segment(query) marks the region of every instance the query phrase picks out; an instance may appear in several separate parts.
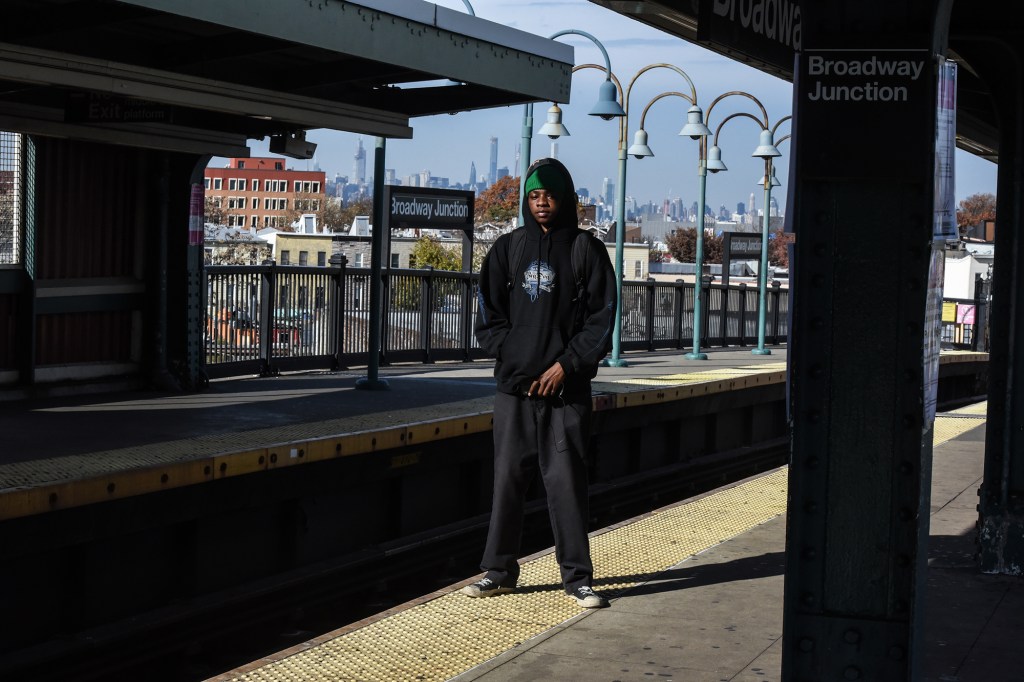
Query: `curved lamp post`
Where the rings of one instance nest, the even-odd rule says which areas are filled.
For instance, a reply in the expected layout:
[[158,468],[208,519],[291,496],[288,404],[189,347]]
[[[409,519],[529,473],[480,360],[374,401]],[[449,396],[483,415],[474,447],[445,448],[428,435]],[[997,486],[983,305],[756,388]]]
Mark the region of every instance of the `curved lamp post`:
[[[667,68],[681,75],[689,85],[690,95],[679,93],[663,93],[655,98],[652,102],[670,94],[681,96],[691,104],[687,114],[687,122],[683,127],[679,134],[689,136],[694,139],[702,139],[712,132],[703,124],[703,112],[696,103],[697,99],[696,89],[690,77],[680,68],[668,63],[654,63],[641,68],[632,78],[623,93],[623,109],[625,113],[619,120],[618,153],[618,184],[616,188],[616,242],[615,261],[617,308],[613,337],[611,356],[602,362],[603,366],[623,367],[628,366],[626,361],[620,357],[622,307],[623,259],[625,227],[626,163],[628,157],[627,148],[629,98],[633,85],[642,74],[655,68]],[[596,65],[586,64],[575,68],[601,68]],[[618,83],[613,73],[609,76]],[[650,102],[644,111],[650,107]]]
[[[603,56],[605,64],[603,70],[607,76],[600,87],[598,100],[589,114],[607,120],[625,116],[625,112],[618,103],[618,90],[613,82],[609,56],[602,43],[589,33],[574,29],[567,29],[555,33],[548,37],[552,40],[563,35],[580,35],[589,39],[598,47]],[[519,207],[518,224],[523,224],[522,205],[527,171],[531,161],[531,147],[533,132],[533,102],[524,105],[522,124],[522,151],[520,163]],[[561,121],[561,108],[554,102],[547,112],[547,120],[538,132],[553,139],[570,134]],[[573,74],[581,67],[574,67]]]
[[[703,360],[708,358],[700,349],[702,324],[703,251],[706,190],[706,175],[709,169],[712,173],[726,169],[721,160],[721,151],[717,146],[717,133],[715,143],[709,151],[706,137],[701,140],[698,171],[699,177],[699,192],[696,243],[696,271],[694,295],[694,325],[693,350],[685,356],[692,360]],[[709,121],[714,107],[725,98],[731,96],[742,96],[754,101],[762,115],[763,121],[749,114],[743,114],[759,123],[762,128],[762,134],[768,130],[768,117],[766,109],[758,99],[749,93],[742,91],[730,91],[717,96],[709,106],[706,114]],[[719,132],[726,121],[740,115],[735,114],[725,118],[718,128]],[[780,155],[776,149],[773,155]],[[757,150],[753,156],[758,156]]]
[[773,158],[781,155],[777,148],[779,144],[789,139],[789,135],[783,137],[777,142],[773,141],[774,133],[784,121],[791,119],[791,115],[781,118],[770,130],[764,130],[761,134],[762,142],[752,156],[764,158],[765,173],[759,182],[764,188],[761,255],[759,267],[759,303],[758,326],[758,346],[750,351],[756,355],[768,355],[772,352],[765,347],[765,331],[766,323],[769,220],[769,212],[772,186],[780,186],[775,174]]

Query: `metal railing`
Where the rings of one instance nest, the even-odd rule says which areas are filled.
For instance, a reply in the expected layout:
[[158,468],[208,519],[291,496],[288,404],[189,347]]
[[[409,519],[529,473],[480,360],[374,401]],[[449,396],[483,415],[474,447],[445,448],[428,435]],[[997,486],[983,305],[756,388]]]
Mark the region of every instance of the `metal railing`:
[[[370,268],[281,266],[269,264],[256,266],[206,266],[205,271],[205,372],[210,378],[254,374],[270,375],[298,369],[335,369],[368,364]],[[475,296],[478,274],[433,270],[389,269],[382,273],[384,290],[380,364],[405,362],[424,363],[446,360],[466,361],[486,357],[472,334],[477,312]],[[693,283],[644,281],[623,282],[621,349],[626,350],[685,349],[693,344]],[[758,295],[757,287],[706,284],[702,288],[704,303],[703,347],[757,345]],[[776,283],[769,292],[765,336],[767,344],[784,344],[787,336],[789,292]]]

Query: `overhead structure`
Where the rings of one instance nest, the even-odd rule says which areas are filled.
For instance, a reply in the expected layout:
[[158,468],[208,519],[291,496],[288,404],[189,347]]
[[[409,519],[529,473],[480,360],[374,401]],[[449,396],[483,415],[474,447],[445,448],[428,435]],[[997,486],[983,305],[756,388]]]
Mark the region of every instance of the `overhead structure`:
[[[594,3],[758,69],[789,81],[793,80],[793,53],[801,48],[805,33],[802,23],[803,12],[801,0],[778,0],[774,2],[725,0],[589,0]],[[998,152],[998,128],[995,108],[992,101],[993,85],[980,78],[971,61],[992,47],[986,37],[995,39],[1001,34],[1010,36],[1020,32],[1020,20],[1011,3],[993,3],[980,17],[976,7],[962,1],[953,5],[953,19],[948,40],[948,57],[961,64],[958,75],[957,146],[989,161],[996,161]]]
[[419,0],[278,0],[271,2],[236,0],[15,0],[5,3],[0,28],[0,129],[179,151],[246,157],[246,138],[280,137],[282,149],[294,150],[303,130],[326,128],[393,138],[412,137],[409,118],[542,100],[568,101],[573,47]]

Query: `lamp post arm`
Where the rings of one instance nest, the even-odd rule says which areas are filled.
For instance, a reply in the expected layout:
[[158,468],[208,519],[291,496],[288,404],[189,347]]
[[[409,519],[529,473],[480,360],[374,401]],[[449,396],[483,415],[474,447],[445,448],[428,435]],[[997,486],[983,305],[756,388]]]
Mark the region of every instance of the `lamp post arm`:
[[744,112],[738,112],[729,115],[720,122],[716,129],[714,137],[714,145],[718,146],[718,141],[719,133],[727,122],[735,118],[744,117],[749,118],[759,125],[761,128],[761,121],[751,114]]
[[654,97],[644,108],[641,115],[640,124],[640,129],[645,129],[645,118],[648,111],[655,102],[667,96],[677,96],[682,98],[687,101],[692,105],[696,104],[690,97],[682,93],[674,91],[669,92],[664,92]]
[[705,120],[710,120],[710,115],[715,105],[727,97],[737,95],[747,97],[756,104],[763,116],[763,120],[760,121],[762,129],[768,129],[770,125],[768,115],[766,110],[762,103],[755,97],[749,93],[742,91],[730,91],[720,95],[714,99],[705,112]]
[[473,8],[469,1],[470,0],[463,0],[463,4],[464,4],[468,13],[472,16],[476,16]]
[[605,70],[608,78],[611,78],[610,58],[603,44],[596,38],[592,35],[584,31],[576,29],[566,29],[552,34],[548,39],[552,39],[565,35],[581,35],[591,40],[600,50],[604,59],[605,65]]
[[[774,134],[777,130],[780,125],[785,122],[792,119],[792,115],[787,115],[777,121],[774,125],[771,130],[774,137]],[[789,137],[788,135],[785,137]]]
[[690,77],[680,68],[674,65],[667,63],[654,63],[641,68],[632,78],[627,88],[625,98],[627,100],[633,85],[642,74],[655,68],[667,68],[672,70],[679,74],[686,80],[690,87],[691,92],[689,101],[695,105],[697,98],[696,88]]

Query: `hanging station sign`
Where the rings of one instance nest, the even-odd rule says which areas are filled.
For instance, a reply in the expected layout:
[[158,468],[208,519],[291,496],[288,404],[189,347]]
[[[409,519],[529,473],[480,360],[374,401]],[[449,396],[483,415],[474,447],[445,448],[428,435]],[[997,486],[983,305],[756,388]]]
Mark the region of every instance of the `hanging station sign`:
[[388,218],[387,224],[390,229],[418,228],[423,229],[472,229],[474,218],[474,192],[461,190],[449,190],[430,188],[415,188],[389,185],[385,187],[384,207]]

